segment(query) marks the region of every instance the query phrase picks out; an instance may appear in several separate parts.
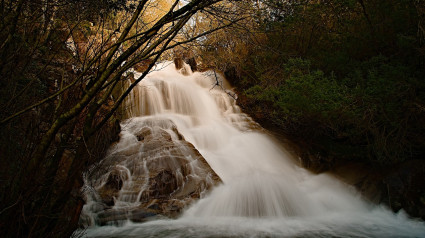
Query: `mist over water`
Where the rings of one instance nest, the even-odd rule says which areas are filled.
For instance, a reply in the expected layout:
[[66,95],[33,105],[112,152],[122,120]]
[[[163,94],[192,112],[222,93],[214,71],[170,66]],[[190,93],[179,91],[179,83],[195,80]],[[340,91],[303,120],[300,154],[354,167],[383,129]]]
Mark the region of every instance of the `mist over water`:
[[174,64],[167,62],[161,64],[140,83],[126,102],[126,106],[130,119],[122,123],[121,141],[110,151],[124,150],[131,146],[131,142],[125,142],[126,135],[134,130],[140,130],[140,125],[149,121],[171,120],[186,140],[192,143],[222,180],[223,184],[218,185],[194,204],[188,207],[178,219],[157,219],[143,223],[127,222],[121,226],[113,226],[91,227],[86,230],[86,237],[425,237],[425,227],[424,223],[410,219],[402,212],[396,215],[384,207],[373,205],[363,200],[354,189],[325,174],[314,175],[296,165],[288,152],[267,135],[259,126],[240,110],[235,101],[224,88],[216,85],[217,81],[224,86],[224,80],[219,74],[217,79],[213,72],[192,73],[187,65],[183,68],[184,74],[175,69]]

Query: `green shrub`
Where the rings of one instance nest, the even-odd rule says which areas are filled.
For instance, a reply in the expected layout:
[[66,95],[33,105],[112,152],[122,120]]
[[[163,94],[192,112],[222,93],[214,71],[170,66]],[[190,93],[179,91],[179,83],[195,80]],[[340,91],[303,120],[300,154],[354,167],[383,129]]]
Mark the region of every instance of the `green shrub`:
[[[286,76],[275,80],[278,87],[266,83],[271,80],[260,77],[260,84],[245,90],[244,94],[258,106],[253,110],[261,110],[261,114],[286,131],[290,135],[309,142],[313,147],[330,155],[351,158],[365,159],[383,164],[398,162],[419,154],[424,150],[421,138],[424,132],[424,125],[416,118],[424,116],[423,111],[415,109],[415,103],[422,100],[415,95],[418,85],[413,84],[419,80],[412,76],[411,70],[407,67],[390,63],[385,57],[379,56],[371,59],[360,64],[343,78],[339,79],[332,74],[327,75],[319,70],[310,70],[310,62],[299,59],[290,59],[282,68],[282,74]],[[342,151],[331,151],[342,147]],[[362,150],[356,152],[351,148]]]

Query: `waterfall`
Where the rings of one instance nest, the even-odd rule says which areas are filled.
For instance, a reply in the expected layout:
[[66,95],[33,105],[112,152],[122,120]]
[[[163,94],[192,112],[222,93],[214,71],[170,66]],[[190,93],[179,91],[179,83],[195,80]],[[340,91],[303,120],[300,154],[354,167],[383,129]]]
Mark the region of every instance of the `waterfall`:
[[[292,155],[276,142],[256,123],[237,106],[233,93],[226,87],[227,83],[222,76],[212,71],[192,73],[187,65],[177,71],[172,62],[162,62],[137,85],[125,104],[129,119],[123,122],[120,142],[112,146],[104,163],[109,170],[98,174],[98,178],[86,177],[85,193],[87,202],[81,215],[93,225],[86,231],[86,237],[296,237],[425,237],[425,226],[422,222],[409,219],[404,212],[394,214],[384,207],[368,203],[351,187],[326,174],[315,175],[297,166]],[[114,223],[101,227],[93,226],[94,213],[103,209],[99,202],[101,193],[92,192],[115,178],[108,186],[120,188],[107,190],[102,193],[114,193],[111,210],[126,209],[125,214],[135,211],[127,208],[136,208],[154,192],[148,189],[152,174],[158,164],[166,167],[169,174],[157,173],[163,181],[172,183],[167,205],[181,203],[184,211],[177,219],[157,218],[141,223],[128,220],[118,225]],[[141,140],[148,140],[156,135],[167,141],[166,150],[158,152],[153,148],[147,148],[153,143],[137,144]],[[196,201],[186,199],[192,186],[195,192],[200,199]],[[192,146],[199,152],[188,152]],[[145,207],[153,207],[148,200]],[[207,164],[201,162],[200,157],[204,158]],[[213,172],[200,165],[212,168]],[[135,72],[136,79],[141,73]]]

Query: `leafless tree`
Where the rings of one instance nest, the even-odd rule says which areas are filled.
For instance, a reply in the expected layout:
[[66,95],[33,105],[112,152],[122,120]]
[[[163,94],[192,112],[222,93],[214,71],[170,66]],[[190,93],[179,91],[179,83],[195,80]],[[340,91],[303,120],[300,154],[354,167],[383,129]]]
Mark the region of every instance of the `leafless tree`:
[[[190,35],[184,34],[183,28],[193,23],[194,17],[201,13],[207,15],[217,17],[217,10],[224,14],[223,0],[210,0],[172,1],[163,12],[152,17],[152,9],[158,7],[152,0],[124,1],[82,0],[78,1],[36,0],[32,1],[24,0],[14,1],[2,0],[0,3],[1,27],[0,40],[0,72],[2,85],[0,107],[0,127],[2,136],[11,133],[25,121],[37,136],[24,141],[29,150],[22,154],[23,160],[17,163],[9,152],[1,165],[8,166],[15,172],[8,172],[8,167],[2,168],[1,180],[6,184],[1,187],[8,191],[1,196],[0,215],[1,220],[0,229],[5,231],[4,235],[10,237],[53,237],[70,235],[77,225],[82,204],[75,192],[81,185],[81,170],[94,162],[87,145],[102,137],[102,127],[108,123],[130,92],[148,73],[165,52],[176,47],[200,40],[209,34],[240,21],[237,15],[198,31]],[[141,62],[146,66],[142,76],[133,80],[129,85],[123,83],[127,71]],[[55,65],[61,67],[73,66],[71,77],[68,69],[54,73]],[[96,12],[96,3],[113,3],[110,9],[102,7]],[[65,156],[70,147],[75,151],[74,156]],[[41,75],[47,75],[47,80],[43,82]],[[36,92],[37,87],[48,87]],[[70,204],[69,199],[79,200]],[[17,139],[10,134],[11,141]],[[32,94],[36,96],[32,97],[23,96]]]

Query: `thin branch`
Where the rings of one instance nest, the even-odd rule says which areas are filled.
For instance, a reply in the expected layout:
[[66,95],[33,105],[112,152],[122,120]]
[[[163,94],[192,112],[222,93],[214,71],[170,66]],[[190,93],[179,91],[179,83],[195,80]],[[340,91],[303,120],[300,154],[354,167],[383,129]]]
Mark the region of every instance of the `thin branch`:
[[6,211],[7,210],[17,205],[22,199],[22,198],[23,197],[19,196],[18,200],[13,204],[7,207],[0,211],[0,215]]
[[[155,58],[149,65],[147,69],[135,82],[130,85],[127,89],[119,98],[112,109],[97,126],[96,126],[94,131],[96,131],[100,129],[109,119],[115,112],[124,100],[129,94],[136,85],[147,75],[156,63],[156,62],[167,47],[168,45],[174,38],[178,33],[178,32],[190,18],[191,17],[187,17],[187,19],[185,20],[180,21],[180,24],[178,24],[174,27],[175,29],[172,35],[166,42]],[[132,67],[131,63],[126,67]]]
[[216,73],[216,71],[214,68],[213,71],[215,78],[216,82],[214,83],[212,88],[208,91],[210,91],[216,87],[217,86],[219,86],[221,89],[223,91],[229,96],[235,100],[237,100],[237,94],[235,93],[232,94],[232,93],[225,89],[223,85],[223,81],[220,82]]

